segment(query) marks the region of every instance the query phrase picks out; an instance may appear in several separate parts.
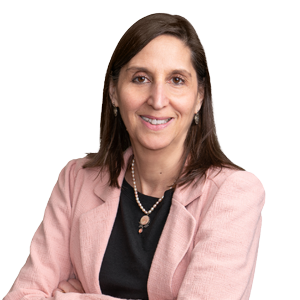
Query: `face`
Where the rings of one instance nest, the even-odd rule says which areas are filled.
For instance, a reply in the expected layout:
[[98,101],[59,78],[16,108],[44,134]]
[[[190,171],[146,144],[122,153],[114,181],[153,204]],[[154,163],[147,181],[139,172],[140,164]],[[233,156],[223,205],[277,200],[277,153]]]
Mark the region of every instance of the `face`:
[[166,35],[162,35],[154,39],[149,43],[121,69],[119,79],[116,85],[110,84],[110,96],[115,106],[119,107],[119,110],[131,140],[132,145],[135,150],[141,150],[145,149],[156,150],[174,150],[183,151],[185,138],[193,120],[194,114],[200,109],[203,97],[201,91],[199,91],[196,73],[191,60],[191,51],[182,41],[175,37]]

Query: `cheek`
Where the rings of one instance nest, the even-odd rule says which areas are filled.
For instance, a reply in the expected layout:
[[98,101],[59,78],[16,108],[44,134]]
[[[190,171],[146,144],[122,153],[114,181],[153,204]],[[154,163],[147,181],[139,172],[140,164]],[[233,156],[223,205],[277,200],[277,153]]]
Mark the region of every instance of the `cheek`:
[[141,103],[141,102],[143,95],[144,94],[131,88],[123,88],[120,93],[118,93],[119,102],[119,106],[123,108],[125,110],[135,110]]
[[145,95],[141,95],[141,97],[136,97],[136,95],[129,94],[125,99],[125,97],[121,100],[119,108],[122,116],[127,119],[134,120],[141,112],[142,111],[146,109],[145,106],[147,106],[146,101],[142,97]]
[[176,101],[176,110],[180,112],[180,113],[188,118],[192,118],[197,111],[198,102],[197,99],[194,94],[190,94],[192,95],[186,96],[181,98]]
[[127,119],[131,118],[134,113],[136,109],[135,108],[134,102],[133,102],[127,101],[129,102],[125,102],[121,103],[119,108],[123,119],[124,121],[124,118]]
[[120,111],[122,115],[126,116],[128,112],[132,109],[132,104],[133,104],[131,100],[132,98],[130,94],[122,92],[118,94],[118,102]]
[[128,95],[128,97],[125,97],[125,95],[123,95],[124,97],[120,99],[119,108],[122,119],[126,127],[129,128],[135,123],[135,118],[136,112],[138,109],[138,104],[132,96]]

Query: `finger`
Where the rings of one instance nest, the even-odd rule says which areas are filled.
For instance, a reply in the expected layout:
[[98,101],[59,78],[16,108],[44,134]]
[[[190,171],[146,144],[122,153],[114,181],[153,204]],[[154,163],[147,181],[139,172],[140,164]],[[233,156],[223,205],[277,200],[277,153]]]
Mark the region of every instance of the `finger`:
[[70,282],[65,281],[63,281],[59,283],[58,288],[60,289],[65,293],[73,292],[75,293],[79,293],[79,291],[73,287],[74,286],[69,283]]
[[81,293],[85,293],[85,292],[82,286],[80,281],[77,279],[71,279],[67,281],[77,290]]
[[55,297],[57,293],[60,293],[58,292],[63,293],[64,293],[64,291],[58,288],[56,288],[52,293],[52,297]]

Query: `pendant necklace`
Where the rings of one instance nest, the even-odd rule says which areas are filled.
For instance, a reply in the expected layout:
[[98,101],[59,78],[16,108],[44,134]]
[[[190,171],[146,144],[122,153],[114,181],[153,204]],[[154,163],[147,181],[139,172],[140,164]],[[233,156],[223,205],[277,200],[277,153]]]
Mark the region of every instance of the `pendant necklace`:
[[133,158],[131,166],[131,170],[133,185],[135,197],[135,199],[139,207],[143,212],[145,215],[141,217],[140,221],[139,222],[139,233],[142,233],[144,228],[148,227],[150,223],[150,218],[149,216],[161,201],[163,200],[164,196],[164,195],[160,198],[158,200],[152,207],[148,212],[142,205],[139,199],[136,185],[134,167],[134,158]]

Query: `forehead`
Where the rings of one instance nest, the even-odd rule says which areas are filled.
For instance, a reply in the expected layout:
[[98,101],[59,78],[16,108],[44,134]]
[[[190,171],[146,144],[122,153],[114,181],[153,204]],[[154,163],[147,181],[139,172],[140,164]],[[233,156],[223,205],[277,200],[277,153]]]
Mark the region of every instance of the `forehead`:
[[188,46],[185,45],[181,40],[176,37],[168,35],[162,35],[157,37],[151,41],[138,53],[132,58],[126,66],[126,69],[137,66],[140,67],[145,67],[148,69],[158,70],[181,69],[185,69],[189,72],[195,71],[192,64],[191,56],[191,52]]

